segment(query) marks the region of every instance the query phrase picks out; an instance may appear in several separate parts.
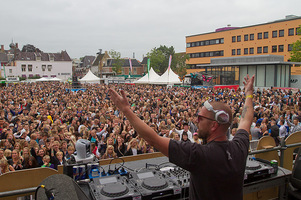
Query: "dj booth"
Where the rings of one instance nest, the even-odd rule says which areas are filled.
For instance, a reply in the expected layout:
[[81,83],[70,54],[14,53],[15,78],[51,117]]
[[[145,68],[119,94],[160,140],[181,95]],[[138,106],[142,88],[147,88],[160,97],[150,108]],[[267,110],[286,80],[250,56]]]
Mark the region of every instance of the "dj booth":
[[[101,165],[98,171],[90,169],[90,174],[86,174],[85,179],[80,181],[77,176],[77,183],[82,191],[87,197],[87,199],[117,199],[121,200],[132,199],[189,199],[189,188],[190,176],[189,172],[169,162],[167,157],[162,156],[160,157],[125,162]],[[256,160],[248,156],[245,174],[244,186],[243,191],[245,200],[254,199],[270,199],[274,198],[283,199],[287,199],[287,194],[286,187],[292,172],[283,168],[274,166],[267,163]]]

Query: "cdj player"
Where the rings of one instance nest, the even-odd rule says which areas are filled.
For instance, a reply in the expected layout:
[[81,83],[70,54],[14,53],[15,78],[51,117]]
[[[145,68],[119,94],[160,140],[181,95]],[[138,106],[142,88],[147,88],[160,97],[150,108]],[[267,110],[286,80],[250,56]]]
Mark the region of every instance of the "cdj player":
[[93,199],[97,200],[99,199],[106,200],[110,200],[114,199],[119,200],[138,200],[142,199],[140,194],[133,185],[129,183],[128,177],[124,176],[122,176],[118,174],[119,175],[114,175],[96,178],[93,179],[89,184],[91,193],[93,197]]
[[165,172],[155,170],[145,169],[144,171],[137,173],[132,173],[132,177],[130,180],[131,184],[135,186],[140,193],[142,197],[142,199],[171,199],[180,198],[181,196],[181,188],[174,180],[167,176]]
[[248,183],[262,179],[269,177],[273,174],[277,173],[278,167],[278,162],[275,166],[274,164],[270,162],[265,160],[248,157],[246,165],[244,180],[244,183]]
[[[114,199],[121,200],[134,200],[165,199],[177,199],[182,198],[182,186],[178,183],[182,183],[183,188],[185,182],[185,188],[190,180],[185,181],[180,178],[180,173],[173,169],[173,166],[171,170],[165,171],[158,170],[144,169],[143,171],[130,173],[130,174],[126,176],[122,176],[118,174],[114,175],[95,178],[89,183],[90,192],[95,200],[101,199],[108,200]],[[181,180],[180,182],[178,176]]]

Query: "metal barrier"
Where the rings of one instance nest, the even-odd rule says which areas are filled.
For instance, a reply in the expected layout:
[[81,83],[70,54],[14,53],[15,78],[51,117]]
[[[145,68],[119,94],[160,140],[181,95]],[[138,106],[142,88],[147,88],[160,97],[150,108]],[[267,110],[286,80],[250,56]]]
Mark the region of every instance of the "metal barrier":
[[272,151],[276,151],[280,150],[281,154],[280,152],[280,161],[279,166],[282,167],[283,167],[284,151],[289,148],[296,147],[301,147],[301,143],[296,143],[287,145],[283,144],[282,146],[278,146],[273,148],[258,150],[256,150],[249,152],[249,155],[253,155],[263,153]]
[[[279,165],[282,167],[283,167],[283,163],[284,151],[289,148],[297,147],[301,147],[301,143],[293,143],[295,144],[290,144],[288,145],[282,144],[282,146],[278,146],[273,148],[258,150],[256,150],[249,152],[249,155],[254,155],[267,152],[274,151],[279,151],[281,152],[280,157],[280,161]],[[35,191],[37,187],[30,187],[32,188],[27,188],[23,189],[8,191],[4,192],[0,192],[0,198],[2,198],[16,195],[20,195],[25,194],[23,195],[30,193],[35,192]]]

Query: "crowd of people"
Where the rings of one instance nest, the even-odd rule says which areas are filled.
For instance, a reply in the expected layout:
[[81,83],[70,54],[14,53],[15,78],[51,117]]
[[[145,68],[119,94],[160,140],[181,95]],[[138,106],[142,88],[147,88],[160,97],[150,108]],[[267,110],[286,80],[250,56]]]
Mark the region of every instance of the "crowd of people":
[[[242,112],[245,95],[243,90],[203,88],[195,89],[180,87],[167,88],[166,86],[113,84],[109,85],[97,84],[84,85],[85,91],[70,92],[68,83],[40,83],[19,83],[0,88],[0,174],[12,171],[40,167],[48,167],[56,169],[58,165],[63,165],[74,154],[76,141],[81,138],[91,141],[92,152],[99,159],[105,159],[153,152],[158,151],[141,138],[123,114],[116,107],[110,99],[109,88],[117,90],[121,89],[125,91],[132,110],[136,115],[150,126],[158,135],[186,142],[194,142],[201,145],[207,142],[200,139],[197,134],[198,110],[206,100],[223,102],[229,105],[233,114],[233,120],[228,132],[229,141],[233,138],[237,130]],[[273,137],[277,145],[290,134],[301,130],[301,111],[300,107],[301,91],[284,90],[269,88],[255,91],[253,95],[254,111],[253,123],[251,129],[250,139],[257,140],[264,136],[269,135]]]

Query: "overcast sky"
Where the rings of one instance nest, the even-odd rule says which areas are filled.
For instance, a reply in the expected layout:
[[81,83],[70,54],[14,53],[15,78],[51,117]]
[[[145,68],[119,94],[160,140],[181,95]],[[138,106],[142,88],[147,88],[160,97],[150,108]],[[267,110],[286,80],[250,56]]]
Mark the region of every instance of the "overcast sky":
[[56,53],[66,49],[71,58],[78,58],[88,55],[96,55],[98,49],[109,50],[113,49],[121,53],[122,57],[133,57],[134,51],[137,59],[141,61],[143,56],[153,48],[161,45],[174,46],[176,52],[185,52],[185,37],[191,35],[215,31],[216,28],[224,27],[230,24],[235,27],[246,26],[268,22],[283,18],[287,15],[296,15],[301,16],[301,0],[205,0],[80,0],[2,0],[0,13],[1,26],[0,30],[1,42],[7,50],[12,40],[18,43],[20,49],[26,44],[31,44],[46,52]]

